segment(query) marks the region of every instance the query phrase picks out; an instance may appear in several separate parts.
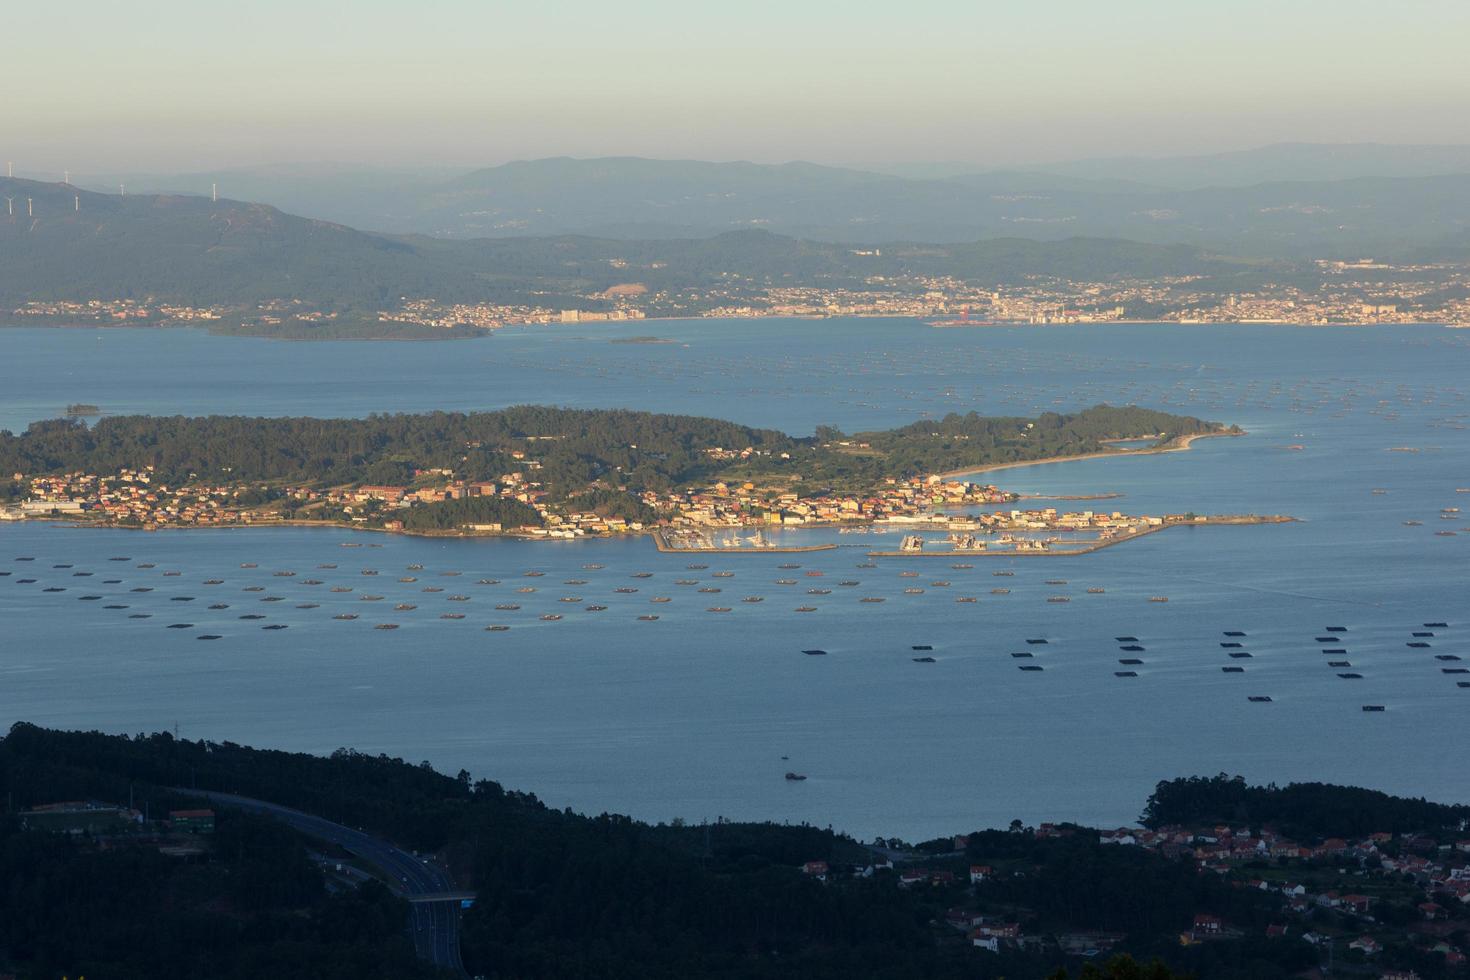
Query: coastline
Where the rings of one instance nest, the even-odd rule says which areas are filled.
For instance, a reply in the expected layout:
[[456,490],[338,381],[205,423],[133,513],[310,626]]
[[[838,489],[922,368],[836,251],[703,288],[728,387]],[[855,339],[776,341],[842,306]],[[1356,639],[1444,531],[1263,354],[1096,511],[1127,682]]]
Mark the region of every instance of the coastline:
[[[1208,438],[1245,436],[1245,432],[1218,431],[1178,436],[1159,446],[1135,450],[1105,450],[1097,452],[982,465],[983,466],[943,472],[936,475],[942,480],[954,480],[966,475],[992,472],[1031,466],[1109,458],[1125,458],[1188,451],[1196,440]],[[1080,499],[1099,499],[1088,497]]]

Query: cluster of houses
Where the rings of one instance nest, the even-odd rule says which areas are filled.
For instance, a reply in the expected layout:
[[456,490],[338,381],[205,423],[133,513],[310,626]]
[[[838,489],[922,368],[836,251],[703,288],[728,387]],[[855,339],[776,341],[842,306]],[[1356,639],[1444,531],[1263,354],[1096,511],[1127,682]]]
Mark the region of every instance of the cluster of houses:
[[[1264,859],[1290,858],[1305,877],[1322,879],[1302,862],[1340,870],[1355,863],[1362,874],[1391,876],[1422,889],[1413,930],[1426,937],[1426,949],[1443,956],[1446,967],[1464,967],[1468,960],[1452,939],[1470,921],[1470,838],[1447,844],[1425,835],[1372,834],[1357,840],[1331,838],[1307,846],[1266,828],[1258,831],[1222,826],[1206,828],[1166,827],[1157,829],[1123,828],[1098,832],[1101,845],[1140,847],[1174,860],[1193,862],[1200,874],[1229,875],[1234,885],[1281,896],[1282,922],[1266,928],[1267,938],[1293,937],[1323,948],[1346,940],[1345,948],[1372,957],[1383,951],[1383,933],[1374,915],[1377,898],[1342,888],[1312,888],[1289,877],[1247,877],[1248,869]],[[1014,914],[995,916],[964,905],[947,909],[943,923],[963,933],[971,946],[995,953],[1006,947],[1054,942],[1067,952],[1091,955],[1109,948],[1125,938],[1120,934],[1092,931],[1045,937],[1025,934]],[[878,871],[890,871],[901,889],[976,887],[998,876],[1016,873],[984,864],[969,864],[968,877],[955,866],[954,858],[966,850],[970,839],[962,835],[952,839],[953,851],[930,862],[901,862],[896,873],[892,859],[875,855],[871,864],[843,869],[855,877],[870,877]],[[1182,946],[1240,938],[1245,934],[1215,914],[1199,913],[1178,939]],[[1307,928],[1307,913],[1320,909],[1336,911],[1357,927],[1335,936]],[[839,872],[824,861],[809,861],[801,867],[802,874],[824,883],[836,879]],[[1037,838],[1059,838],[1081,832],[1077,827],[1043,823],[1030,832]],[[1383,980],[1405,980],[1411,974],[1384,973]]]
[[134,470],[125,467],[109,477],[81,472],[25,478],[22,474],[14,474],[13,481],[27,485],[28,499],[0,509],[0,520],[83,515],[116,523],[146,527],[203,526],[265,522],[276,517],[240,503],[239,497],[246,487],[219,484],[172,487],[156,481],[152,466]]

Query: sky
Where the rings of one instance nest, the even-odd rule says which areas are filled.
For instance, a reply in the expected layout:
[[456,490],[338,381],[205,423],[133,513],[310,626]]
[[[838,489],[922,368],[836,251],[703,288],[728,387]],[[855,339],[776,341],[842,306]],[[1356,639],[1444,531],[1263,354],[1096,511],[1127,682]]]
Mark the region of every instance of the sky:
[[945,160],[1000,166],[1091,157],[1215,152],[1278,142],[1470,143],[1470,72],[1462,47],[1470,32],[1470,4],[1460,0],[1033,0],[1026,2],[983,0],[682,0],[250,0],[73,0],[66,4],[13,4],[0,25],[0,156],[21,174],[147,171],[176,173],[283,162],[338,161],[397,167],[471,167],[536,157],[623,155],[774,162],[798,159],[857,166],[896,161]]

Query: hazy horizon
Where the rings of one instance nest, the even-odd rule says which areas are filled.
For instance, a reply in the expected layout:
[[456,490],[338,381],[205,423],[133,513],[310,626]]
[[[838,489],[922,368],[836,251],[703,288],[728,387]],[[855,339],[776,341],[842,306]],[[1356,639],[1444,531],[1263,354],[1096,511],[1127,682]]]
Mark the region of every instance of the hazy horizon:
[[1470,8],[1440,0],[1409,2],[1414,14],[1384,25],[1380,4],[1323,2],[1216,4],[1180,10],[1153,0],[1101,6],[1070,0],[1039,10],[933,1],[897,13],[880,4],[807,3],[796,11],[762,0],[734,14],[652,0],[612,7],[575,0],[545,11],[438,0],[407,14],[394,4],[265,0],[226,27],[181,0],[157,0],[145,19],[96,0],[70,5],[65,22],[35,6],[10,12],[12,43],[0,76],[12,94],[0,111],[15,172],[187,172],[282,163],[348,162],[394,168],[463,168],[554,156],[817,162],[862,168],[932,160],[995,168],[1095,157],[1184,155],[1230,151],[1280,142],[1423,144],[1470,144],[1470,94],[1462,84],[1457,40],[1470,28]]

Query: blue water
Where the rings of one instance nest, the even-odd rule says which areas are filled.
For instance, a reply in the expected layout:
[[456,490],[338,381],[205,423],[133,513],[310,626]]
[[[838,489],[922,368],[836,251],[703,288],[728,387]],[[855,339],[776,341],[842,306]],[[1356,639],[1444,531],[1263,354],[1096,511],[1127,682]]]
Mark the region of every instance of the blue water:
[[[824,422],[857,431],[955,410],[1026,413],[1126,401],[1240,423],[1249,436],[1201,441],[1188,453],[1024,467],[988,477],[1026,494],[1122,493],[1120,499],[1056,505],[1142,512],[1286,512],[1304,519],[1290,526],[1177,529],[1077,559],[972,559],[969,571],[940,558],[866,560],[894,536],[787,532],[793,542],[835,541],[840,549],[798,555],[662,556],[645,540],[586,542],[443,541],[296,529],[148,533],[0,524],[0,721],[136,731],[178,725],[182,734],[321,752],[345,745],[496,779],[560,805],[652,817],[800,819],[864,835],[926,836],[1022,820],[1131,821],[1157,779],[1226,770],[1261,780],[1328,779],[1452,801],[1470,801],[1470,776],[1454,748],[1470,733],[1470,692],[1441,670],[1470,664],[1470,531],[1470,501],[1468,334],[1435,328],[1144,327],[935,330],[903,320],[646,323],[592,335],[585,326],[509,331],[481,341],[440,344],[285,344],[182,332],[13,330],[0,333],[0,425],[16,428],[78,399],[118,412],[358,415],[371,411],[494,407],[528,401],[701,413],[803,433]],[[608,345],[614,334],[659,334],[677,345]],[[1223,630],[1243,630],[1250,659],[1229,659]],[[1428,649],[1409,648],[1410,632],[1442,619]],[[1138,635],[1144,653],[1119,652],[1122,635]],[[937,663],[913,663],[926,643]]]

